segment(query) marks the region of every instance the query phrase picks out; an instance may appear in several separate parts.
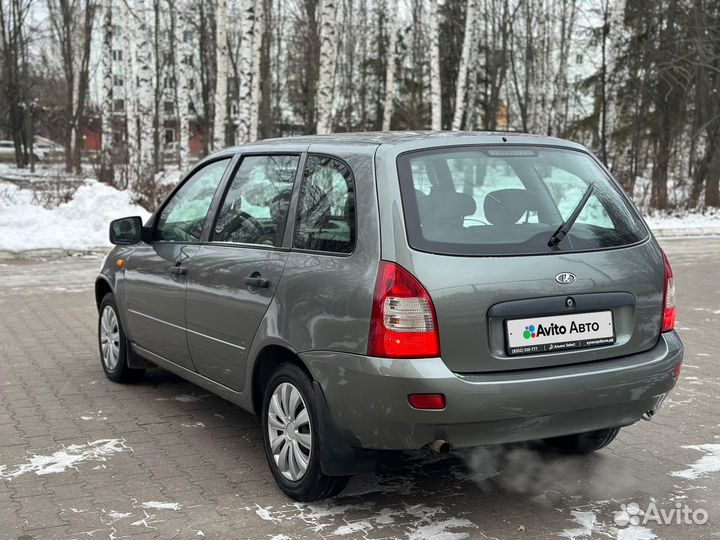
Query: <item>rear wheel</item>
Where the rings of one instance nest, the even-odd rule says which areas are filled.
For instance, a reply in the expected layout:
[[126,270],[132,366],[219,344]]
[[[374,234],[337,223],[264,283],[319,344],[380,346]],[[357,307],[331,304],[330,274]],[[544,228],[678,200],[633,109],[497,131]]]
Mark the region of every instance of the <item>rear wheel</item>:
[[311,380],[303,370],[292,364],[282,364],[273,374],[265,390],[262,417],[266,457],[275,481],[283,492],[297,501],[312,501],[334,496],[347,485],[348,477],[329,477],[322,472],[320,464],[320,454],[321,436],[317,417],[316,402]]
[[546,439],[544,440],[545,444],[554,449],[563,453],[570,454],[587,454],[602,449],[613,441],[620,431],[620,427],[614,427],[590,432],[565,436]]
[[126,339],[118,313],[113,293],[107,293],[100,304],[98,324],[98,336],[101,364],[107,377],[114,382],[134,382],[139,380],[144,376],[145,369],[133,369],[128,367],[127,358]]

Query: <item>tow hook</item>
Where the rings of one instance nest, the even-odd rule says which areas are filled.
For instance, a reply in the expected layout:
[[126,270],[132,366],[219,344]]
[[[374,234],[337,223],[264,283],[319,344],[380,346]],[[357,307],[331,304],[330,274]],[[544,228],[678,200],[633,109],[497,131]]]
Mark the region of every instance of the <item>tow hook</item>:
[[440,454],[445,454],[449,453],[450,449],[451,449],[450,444],[446,441],[442,439],[438,439],[428,444],[428,448],[435,453]]
[[646,421],[651,421],[654,415],[655,415],[655,411],[653,410],[649,410],[642,414],[642,419]]

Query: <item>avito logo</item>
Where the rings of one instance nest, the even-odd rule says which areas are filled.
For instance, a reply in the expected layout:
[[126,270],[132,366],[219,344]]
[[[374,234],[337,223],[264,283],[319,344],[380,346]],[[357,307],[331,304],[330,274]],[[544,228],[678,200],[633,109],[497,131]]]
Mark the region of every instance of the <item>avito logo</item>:
[[526,339],[530,339],[543,336],[555,336],[564,335],[568,333],[575,334],[581,334],[587,332],[598,332],[600,327],[597,322],[579,323],[572,321],[569,328],[567,326],[554,323],[545,326],[538,324],[537,328],[532,324],[526,326],[522,336]]

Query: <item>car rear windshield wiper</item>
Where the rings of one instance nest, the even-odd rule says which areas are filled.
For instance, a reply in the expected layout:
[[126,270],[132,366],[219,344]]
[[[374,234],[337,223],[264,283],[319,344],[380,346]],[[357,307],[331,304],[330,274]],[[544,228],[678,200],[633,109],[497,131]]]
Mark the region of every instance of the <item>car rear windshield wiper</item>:
[[548,246],[555,249],[565,236],[566,236],[573,225],[589,199],[594,189],[594,183],[590,183],[588,187],[580,201],[566,221],[563,222],[549,239]]

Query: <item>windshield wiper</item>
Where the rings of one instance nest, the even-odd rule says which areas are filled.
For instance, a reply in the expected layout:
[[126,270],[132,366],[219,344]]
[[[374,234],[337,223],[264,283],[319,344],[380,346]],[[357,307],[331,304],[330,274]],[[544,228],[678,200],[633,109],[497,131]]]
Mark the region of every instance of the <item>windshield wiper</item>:
[[553,234],[548,241],[548,246],[555,249],[561,241],[568,233],[591,196],[594,189],[594,183],[590,183],[588,187],[580,201],[566,221],[563,222]]

